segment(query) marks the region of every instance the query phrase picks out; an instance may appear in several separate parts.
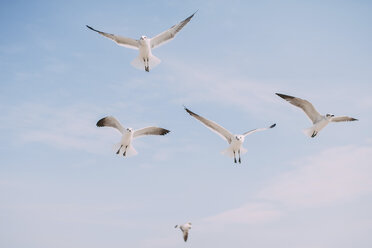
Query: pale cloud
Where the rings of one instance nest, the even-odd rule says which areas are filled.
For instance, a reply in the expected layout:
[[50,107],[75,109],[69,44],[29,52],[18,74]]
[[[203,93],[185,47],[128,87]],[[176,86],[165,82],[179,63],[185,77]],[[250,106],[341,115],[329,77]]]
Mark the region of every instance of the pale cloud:
[[210,217],[205,218],[204,221],[211,223],[215,225],[220,225],[222,226],[226,224],[257,224],[264,223],[277,220],[281,217],[282,213],[274,208],[269,204],[261,203],[248,203],[240,207],[226,211]]
[[97,114],[92,111],[100,112],[104,109],[95,107],[82,105],[73,105],[65,107],[53,107],[36,104],[24,104],[8,108],[3,108],[3,114],[0,119],[2,123],[2,128],[9,130],[14,136],[13,143],[27,144],[35,142],[47,144],[58,148],[80,150],[93,153],[99,153],[105,150],[102,144],[108,143],[110,139],[116,133],[112,132],[100,132],[95,125],[97,118]]
[[372,167],[370,161],[372,161],[372,146],[347,146],[328,149],[320,153],[295,162],[292,170],[283,173],[273,179],[270,179],[266,185],[253,196],[253,200],[246,203],[240,207],[228,210],[213,216],[208,217],[203,220],[208,228],[222,228],[227,224],[262,224],[278,220],[287,215],[293,209],[303,209],[317,207],[323,207],[337,204],[341,204],[367,195],[371,195],[372,191],[372,182],[369,175],[372,175]]
[[296,162],[294,169],[279,176],[258,194],[260,198],[283,204],[289,207],[317,207],[345,202],[372,193],[372,182],[369,175],[372,175],[372,168],[371,164],[372,158],[372,146],[346,146],[333,148],[324,151],[317,155],[312,156],[300,162]]
[[259,82],[255,80],[246,79],[244,75],[240,76],[230,72],[217,69],[205,68],[205,66],[192,65],[188,65],[179,61],[167,65],[178,74],[182,75],[179,79],[175,79],[170,76],[166,79],[170,82],[170,87],[174,87],[173,90],[177,92],[182,92],[182,96],[176,100],[180,105],[189,102],[205,102],[217,104],[221,104],[221,100],[225,106],[230,105],[235,108],[239,108],[245,111],[251,111],[257,113],[266,112],[275,112],[272,108],[277,99],[274,97],[274,93],[278,90],[276,85],[269,82]]

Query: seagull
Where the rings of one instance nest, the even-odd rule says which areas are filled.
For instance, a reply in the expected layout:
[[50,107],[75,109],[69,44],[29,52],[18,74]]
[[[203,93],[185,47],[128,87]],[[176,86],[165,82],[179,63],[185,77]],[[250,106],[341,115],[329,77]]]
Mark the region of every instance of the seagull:
[[188,233],[192,226],[191,222],[188,222],[182,225],[176,225],[175,228],[179,227],[180,229],[183,233],[183,237],[185,242],[187,241],[188,237]]
[[308,117],[312,122],[313,126],[304,130],[304,133],[308,136],[312,138],[313,138],[326,126],[331,122],[357,121],[358,119],[346,116],[340,116],[336,117],[332,114],[321,115],[314,107],[309,101],[299,98],[291,96],[278,93],[275,94],[289,102],[293,105],[302,109]]
[[121,46],[133,49],[139,49],[139,56],[130,63],[136,68],[142,70],[143,68],[148,72],[153,68],[159,64],[161,60],[152,54],[152,49],[156,48],[172,40],[179,31],[189,22],[196,12],[184,20],[152,38],[142,35],[139,40],[134,39],[116,35],[103,32],[97,30],[87,25],[86,26],[90,29],[112,40]]
[[124,128],[117,119],[111,116],[100,119],[97,123],[97,127],[112,127],[118,130],[122,134],[122,138],[118,145],[120,146],[116,153],[118,155],[122,152],[123,157],[128,156],[136,155],[137,151],[133,147],[131,143],[134,138],[136,138],[147,135],[165,135],[170,132],[169,130],[153,126],[147,127],[141,129],[135,130],[131,128]]
[[237,152],[239,156],[238,162],[241,163],[241,159],[240,155],[247,152],[248,151],[244,148],[242,146],[246,136],[254,133],[260,131],[262,131],[273,128],[277,125],[276,124],[272,124],[272,125],[266,128],[260,128],[251,130],[240,135],[235,135],[231,133],[227,130],[221,126],[214,122],[196,114],[185,107],[185,110],[192,116],[201,122],[208,128],[219,135],[221,137],[227,141],[230,145],[228,148],[221,152],[223,153],[223,154],[234,158],[234,163],[237,163],[236,154]]

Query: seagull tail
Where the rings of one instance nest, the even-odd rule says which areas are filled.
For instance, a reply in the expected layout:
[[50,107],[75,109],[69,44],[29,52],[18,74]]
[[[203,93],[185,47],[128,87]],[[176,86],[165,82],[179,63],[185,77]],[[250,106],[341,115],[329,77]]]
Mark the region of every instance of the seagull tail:
[[311,128],[304,129],[303,132],[306,136],[311,137],[312,137],[312,138],[316,136],[317,132],[316,132],[314,127],[309,127]]
[[126,156],[128,157],[137,155],[138,153],[134,148],[132,145],[129,145],[126,152]]
[[142,70],[144,70],[145,66],[143,61],[140,57],[140,56],[136,57],[131,63],[131,65],[137,69]]
[[152,69],[161,63],[161,60],[155,56],[154,55],[150,55],[152,56],[149,58],[149,64],[150,70]]
[[[131,65],[137,69],[142,70],[146,69],[145,68],[145,63],[141,57],[139,56],[138,55],[131,63]],[[150,55],[148,64],[149,66],[149,70],[153,69],[155,67],[159,64],[160,64],[161,60],[155,56],[154,55]]]
[[[132,145],[129,145],[126,150],[126,152],[125,151],[125,147],[123,146],[121,142],[120,142],[116,144],[115,144],[113,148],[115,152],[116,153],[121,156],[123,156],[124,152],[126,153],[127,154],[124,156],[128,157],[133,156],[138,154],[138,152],[134,149]],[[119,153],[116,152],[120,149]]]
[[234,157],[234,155],[232,147],[231,146],[226,149],[220,152],[222,153],[222,154],[232,158]]
[[[231,146],[226,149],[220,152],[222,153],[222,154],[232,158],[234,157],[234,152],[232,147]],[[247,152],[247,151],[248,150],[243,147],[241,147],[240,150],[240,154],[243,154]],[[238,153],[236,153],[236,156],[238,156]]]

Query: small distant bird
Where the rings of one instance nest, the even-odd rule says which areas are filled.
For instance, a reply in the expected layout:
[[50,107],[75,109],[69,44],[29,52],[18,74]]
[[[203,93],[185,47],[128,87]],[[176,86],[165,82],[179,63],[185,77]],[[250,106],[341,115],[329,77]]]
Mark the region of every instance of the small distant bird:
[[309,128],[304,130],[304,133],[308,136],[313,138],[326,126],[331,122],[357,121],[358,119],[346,116],[342,116],[336,117],[332,114],[321,115],[314,107],[309,101],[299,98],[291,96],[278,93],[275,94],[289,102],[293,105],[302,109],[308,117],[312,122],[313,126]]
[[189,22],[196,12],[184,20],[152,38],[148,38],[146,35],[141,36],[139,40],[134,39],[116,35],[103,32],[97,30],[87,25],[86,26],[90,29],[112,40],[118,44],[118,45],[133,49],[139,49],[139,56],[130,63],[136,68],[142,70],[143,68],[148,72],[153,68],[159,64],[161,60],[152,54],[152,49],[156,48],[166,43],[173,39],[178,32]]
[[121,141],[118,145],[120,146],[116,153],[118,155],[122,153],[123,157],[128,156],[136,155],[137,151],[133,147],[131,143],[133,139],[143,136],[148,135],[165,135],[170,132],[169,130],[162,128],[152,126],[136,130],[129,128],[124,128],[117,119],[111,116],[100,119],[97,123],[97,127],[112,127],[118,130],[122,135]]
[[188,237],[188,233],[192,226],[191,222],[188,222],[182,225],[176,225],[175,228],[178,228],[178,226],[183,233],[183,237],[185,242],[187,241]]
[[276,124],[272,124],[272,125],[266,128],[264,128],[254,129],[244,133],[241,135],[235,135],[231,133],[227,130],[221,126],[214,122],[196,114],[185,107],[185,110],[192,116],[201,122],[208,128],[219,135],[221,137],[227,141],[230,145],[226,150],[222,151],[222,153],[226,155],[234,158],[234,162],[237,163],[236,154],[240,155],[238,160],[240,164],[241,162],[241,154],[245,153],[248,151],[246,149],[242,147],[242,145],[247,135],[260,131],[262,131],[273,128],[277,125]]

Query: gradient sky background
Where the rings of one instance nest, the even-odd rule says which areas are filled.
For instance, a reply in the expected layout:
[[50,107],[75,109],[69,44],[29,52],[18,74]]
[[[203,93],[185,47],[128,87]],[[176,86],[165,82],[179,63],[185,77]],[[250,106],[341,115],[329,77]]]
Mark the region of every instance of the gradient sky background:
[[[372,31],[372,3],[368,1],[230,1],[1,1],[0,6],[1,35],[0,42],[0,133],[0,246],[5,248],[72,248],[131,247],[152,248],[185,247],[330,248],[371,247],[372,215],[372,85]],[[154,36],[187,17],[197,10],[197,14],[173,41],[153,51],[163,62],[149,73],[134,68],[129,64],[137,55],[137,51],[124,48],[86,28],[86,24],[103,31],[138,39],[141,35]],[[107,115],[113,115],[128,127],[139,128],[150,125],[156,125],[172,130],[169,135],[162,137],[147,137],[136,140],[134,146],[140,155],[125,159],[114,154],[113,145],[121,139],[117,130],[95,127],[96,121]],[[277,128],[249,136],[244,143],[249,152],[243,156],[241,165],[235,166],[232,159],[219,154],[228,144],[183,111],[183,104],[195,112],[215,121],[236,134],[277,123]],[[350,123],[331,123],[314,139],[307,138],[301,131],[312,125],[302,111],[276,96],[275,91],[311,100],[319,112],[353,116],[361,121]],[[183,242],[181,232],[172,227],[190,220],[193,225],[187,244]]]

